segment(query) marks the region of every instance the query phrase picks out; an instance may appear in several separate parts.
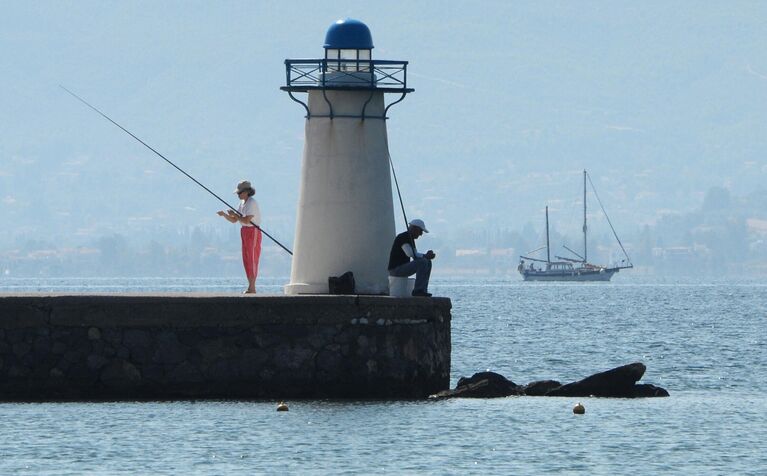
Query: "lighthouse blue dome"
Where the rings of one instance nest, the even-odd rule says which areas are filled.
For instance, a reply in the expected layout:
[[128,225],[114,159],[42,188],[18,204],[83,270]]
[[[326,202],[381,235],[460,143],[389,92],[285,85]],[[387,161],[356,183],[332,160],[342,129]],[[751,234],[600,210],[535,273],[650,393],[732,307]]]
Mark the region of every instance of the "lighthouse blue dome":
[[372,37],[369,29],[365,24],[358,20],[347,18],[345,19],[340,19],[330,26],[326,34],[324,48],[329,49],[373,49]]

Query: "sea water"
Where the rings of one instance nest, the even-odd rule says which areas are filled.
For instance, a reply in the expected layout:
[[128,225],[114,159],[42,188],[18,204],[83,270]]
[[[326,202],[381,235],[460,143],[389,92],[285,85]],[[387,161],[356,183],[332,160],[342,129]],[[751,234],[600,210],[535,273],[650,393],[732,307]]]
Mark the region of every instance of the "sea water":
[[[642,382],[667,388],[670,398],[626,399],[517,397],[482,400],[460,399],[437,401],[289,401],[290,412],[277,412],[275,401],[198,401],[94,403],[0,403],[0,474],[467,474],[767,474],[767,331],[767,286],[756,280],[715,281],[636,278],[627,273],[608,283],[525,283],[516,278],[434,279],[430,291],[452,299],[452,383],[477,371],[493,370],[520,384],[542,379],[570,381],[637,360],[648,367]],[[0,292],[240,292],[241,282],[235,279],[0,279]],[[259,280],[260,293],[279,293],[284,280]],[[586,407],[586,415],[574,415],[571,408],[580,401]]]

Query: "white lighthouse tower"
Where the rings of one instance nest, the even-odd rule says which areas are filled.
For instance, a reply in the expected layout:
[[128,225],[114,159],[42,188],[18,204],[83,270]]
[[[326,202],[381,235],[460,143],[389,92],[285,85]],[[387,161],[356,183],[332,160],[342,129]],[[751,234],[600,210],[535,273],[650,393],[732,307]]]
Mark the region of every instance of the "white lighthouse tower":
[[[370,31],[364,23],[351,19],[342,19],[330,26],[325,37],[325,55],[324,59],[286,60],[287,85],[281,88],[306,109],[305,137],[293,258],[290,283],[285,287],[285,294],[325,294],[329,292],[328,278],[350,271],[354,274],[357,294],[386,294],[388,290],[388,256],[395,232],[386,123],[388,109],[414,90],[406,86],[406,62],[372,60],[373,43]],[[401,97],[387,106],[384,100],[384,93],[398,93]],[[303,101],[294,96],[298,93],[308,93],[308,100]]]

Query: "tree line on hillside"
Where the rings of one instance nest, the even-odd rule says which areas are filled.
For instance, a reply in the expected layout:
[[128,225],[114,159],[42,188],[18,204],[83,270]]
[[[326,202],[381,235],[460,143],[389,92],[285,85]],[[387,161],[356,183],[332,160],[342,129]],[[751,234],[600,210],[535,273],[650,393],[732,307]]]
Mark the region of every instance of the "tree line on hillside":
[[[727,189],[716,187],[708,190],[699,208],[688,212],[664,214],[655,223],[642,225],[622,240],[635,266],[659,274],[723,274],[732,273],[761,274],[767,271],[767,190],[743,196],[734,196]],[[0,280],[4,276],[236,276],[241,273],[239,238],[231,229],[222,232],[220,228],[199,226],[161,238],[144,237],[140,240],[120,233],[108,234],[78,246],[62,248],[50,239],[29,238],[18,246],[0,253]],[[526,254],[545,243],[540,230],[528,223],[522,229],[469,227],[457,229],[446,235],[429,237],[429,245],[439,253],[435,273],[482,272],[492,274],[515,274],[519,254]],[[623,258],[610,231],[589,235],[589,260],[609,265]],[[262,276],[287,276],[290,272],[290,256],[265,239],[261,267]],[[551,231],[552,257],[566,253],[560,246],[564,244],[577,251],[582,248],[582,236],[562,234],[554,227]],[[545,257],[545,251],[538,250],[538,256]]]

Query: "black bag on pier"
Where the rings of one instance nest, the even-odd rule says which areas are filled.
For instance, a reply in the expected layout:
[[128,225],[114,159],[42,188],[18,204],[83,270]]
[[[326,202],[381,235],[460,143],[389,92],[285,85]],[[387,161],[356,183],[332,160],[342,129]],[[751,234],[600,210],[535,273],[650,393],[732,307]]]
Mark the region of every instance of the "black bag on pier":
[[339,277],[328,277],[329,293],[338,295],[349,294],[355,294],[355,282],[353,274],[350,270]]

